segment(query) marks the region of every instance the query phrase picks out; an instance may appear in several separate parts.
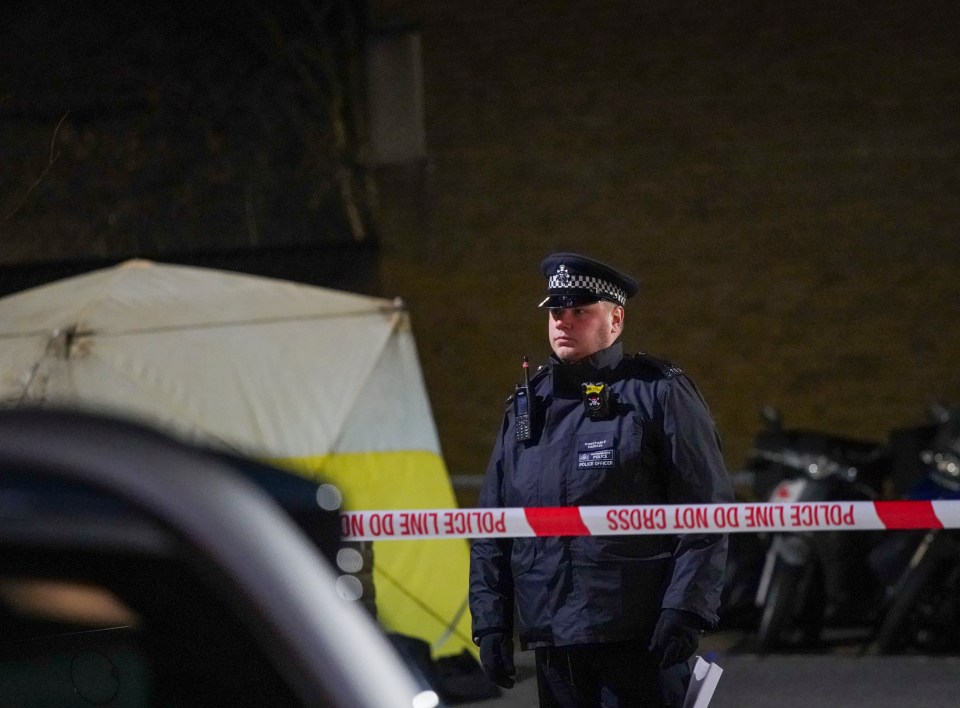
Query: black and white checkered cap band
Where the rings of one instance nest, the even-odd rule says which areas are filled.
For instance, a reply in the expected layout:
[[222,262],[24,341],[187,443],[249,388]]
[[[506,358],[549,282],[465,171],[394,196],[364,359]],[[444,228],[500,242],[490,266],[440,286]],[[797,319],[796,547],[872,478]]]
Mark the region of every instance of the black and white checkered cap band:
[[625,305],[627,298],[625,290],[610,282],[594,276],[571,275],[567,272],[561,272],[548,278],[548,290],[552,291],[557,290],[571,291],[580,290],[586,290],[599,296],[604,296],[612,298],[621,305]]

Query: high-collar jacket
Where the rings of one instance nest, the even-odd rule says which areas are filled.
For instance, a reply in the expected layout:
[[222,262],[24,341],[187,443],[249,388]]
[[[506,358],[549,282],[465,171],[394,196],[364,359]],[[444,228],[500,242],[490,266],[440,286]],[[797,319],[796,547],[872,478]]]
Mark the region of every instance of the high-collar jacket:
[[[517,442],[514,406],[508,405],[486,473],[478,505],[483,508],[727,503],[734,500],[714,423],[699,390],[680,369],[647,355],[626,356],[619,341],[582,361],[567,365],[552,357],[531,379],[532,431],[531,439]],[[493,631],[513,632],[515,615],[521,647],[560,646],[599,642],[649,639],[661,608],[675,608],[698,614],[706,627],[716,624],[727,551],[726,536],[689,534],[546,537],[475,540],[471,548],[470,597],[474,637]],[[583,399],[582,384],[604,385],[611,396],[608,415],[590,417]]]

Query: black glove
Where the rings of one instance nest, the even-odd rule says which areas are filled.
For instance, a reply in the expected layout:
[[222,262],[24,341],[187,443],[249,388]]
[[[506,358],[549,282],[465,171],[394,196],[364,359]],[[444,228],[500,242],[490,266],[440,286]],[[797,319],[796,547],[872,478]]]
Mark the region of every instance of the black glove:
[[479,646],[481,667],[488,678],[496,684],[505,688],[512,688],[515,683],[516,673],[513,656],[514,648],[512,638],[501,632],[492,632],[481,637]]
[[698,616],[690,612],[669,608],[662,609],[648,649],[661,656],[661,669],[665,669],[687,660],[691,657],[698,648],[703,622]]

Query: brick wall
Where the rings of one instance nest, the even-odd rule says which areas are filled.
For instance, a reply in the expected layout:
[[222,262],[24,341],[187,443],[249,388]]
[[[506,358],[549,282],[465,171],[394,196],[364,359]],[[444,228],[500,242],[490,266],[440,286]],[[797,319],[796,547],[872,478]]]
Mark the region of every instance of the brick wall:
[[520,376],[520,355],[546,356],[545,315],[534,308],[544,287],[536,266],[553,250],[581,250],[618,264],[643,280],[641,295],[628,308],[627,347],[669,357],[693,375],[709,401],[726,444],[727,465],[735,467],[746,453],[764,403],[781,407],[788,423],[864,437],[884,438],[890,428],[923,421],[925,404],[934,397],[960,401],[960,243],[960,158],[960,60],[956,47],[960,20],[955,3],[905,0],[848,3],[777,0],[770,2],[504,1],[370,0],[372,25],[408,24],[422,33],[428,164],[381,171],[380,213],[385,295],[402,294],[409,304],[445,455],[452,473],[482,472],[507,394]]

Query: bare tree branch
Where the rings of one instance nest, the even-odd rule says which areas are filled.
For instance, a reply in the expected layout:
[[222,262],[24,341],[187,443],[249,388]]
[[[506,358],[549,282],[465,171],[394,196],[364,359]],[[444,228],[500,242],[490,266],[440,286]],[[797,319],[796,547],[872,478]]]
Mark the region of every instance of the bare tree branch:
[[50,148],[50,153],[48,162],[37,178],[30,186],[17,204],[13,209],[3,220],[5,222],[9,221],[24,205],[32,193],[40,184],[52,168],[54,164],[62,153],[57,148],[57,140],[59,132],[63,124],[69,115],[69,110],[59,120],[55,128],[51,139]]

